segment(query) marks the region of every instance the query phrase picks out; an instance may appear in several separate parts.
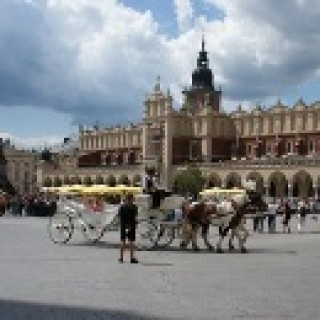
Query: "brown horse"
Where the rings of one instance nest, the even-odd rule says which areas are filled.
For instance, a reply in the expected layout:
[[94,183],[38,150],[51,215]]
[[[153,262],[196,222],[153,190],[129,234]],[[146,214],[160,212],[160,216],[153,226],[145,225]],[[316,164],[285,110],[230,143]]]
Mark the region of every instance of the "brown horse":
[[246,252],[245,243],[249,234],[245,227],[246,216],[248,215],[252,216],[265,211],[267,207],[260,194],[248,190],[247,194],[240,196],[234,201],[225,206],[212,203],[205,203],[204,201],[194,204],[188,202],[182,205],[184,226],[186,236],[180,245],[185,248],[191,239],[192,243],[193,250],[199,250],[197,243],[197,234],[199,229],[201,229],[201,233],[205,244],[209,250],[213,250],[213,246],[209,243],[208,238],[209,228],[212,223],[219,227],[219,239],[216,247],[218,253],[223,252],[222,247],[222,243],[225,237],[229,234],[229,250],[234,250],[233,239],[237,236],[239,243],[240,252]]
[[197,234],[200,227],[201,229],[201,233],[205,244],[209,250],[213,250],[215,248],[209,243],[208,238],[209,228],[211,220],[211,215],[217,212],[215,207],[208,206],[205,202],[202,201],[194,204],[187,202],[182,205],[182,209],[183,215],[182,214],[183,222],[183,232],[185,236],[183,240],[180,245],[181,247],[186,248],[191,239],[193,250],[197,251],[200,249],[197,245]]
[[246,214],[253,216],[260,213],[265,211],[267,207],[266,203],[262,199],[261,195],[255,192],[249,191],[244,199],[243,203],[234,203],[234,214],[229,221],[228,225],[219,227],[219,240],[217,246],[217,252],[219,253],[223,252],[222,247],[222,242],[230,230],[229,246],[229,250],[233,250],[234,248],[232,240],[235,236],[238,238],[240,251],[244,253],[247,252],[245,245],[246,240],[249,234],[245,227]]

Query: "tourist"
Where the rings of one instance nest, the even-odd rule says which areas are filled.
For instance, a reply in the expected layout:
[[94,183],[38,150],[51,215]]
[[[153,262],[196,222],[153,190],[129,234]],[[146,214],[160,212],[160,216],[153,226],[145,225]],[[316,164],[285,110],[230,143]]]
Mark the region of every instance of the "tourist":
[[10,201],[11,215],[16,216],[20,215],[19,214],[19,206],[20,208],[19,198],[17,194],[13,196]]
[[278,208],[278,204],[276,202],[274,198],[268,205],[268,233],[275,233],[276,231],[276,216]]
[[305,200],[304,199],[300,199],[300,200],[298,203],[298,232],[303,232],[305,228],[305,221],[307,209],[307,204]]
[[3,216],[5,214],[6,210],[7,202],[6,198],[5,193],[0,191],[0,216]]
[[135,243],[136,227],[136,219],[138,212],[138,208],[133,202],[134,198],[132,194],[128,194],[126,197],[125,202],[121,205],[119,209],[120,227],[120,238],[121,242],[120,247],[120,256],[118,261],[123,264],[124,252],[126,245],[126,238],[129,242],[130,258],[130,263],[139,263],[134,254],[135,252],[135,246],[134,241]]
[[283,233],[291,233],[291,226],[290,228],[291,216],[292,210],[287,201],[283,204],[282,208],[283,216]]

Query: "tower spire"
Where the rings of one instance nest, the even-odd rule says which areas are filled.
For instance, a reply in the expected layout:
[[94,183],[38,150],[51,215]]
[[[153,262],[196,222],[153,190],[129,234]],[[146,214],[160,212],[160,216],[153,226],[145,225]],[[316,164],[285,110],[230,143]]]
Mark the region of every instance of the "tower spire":
[[202,29],[202,52],[206,51],[205,50],[205,40],[204,33],[204,29]]

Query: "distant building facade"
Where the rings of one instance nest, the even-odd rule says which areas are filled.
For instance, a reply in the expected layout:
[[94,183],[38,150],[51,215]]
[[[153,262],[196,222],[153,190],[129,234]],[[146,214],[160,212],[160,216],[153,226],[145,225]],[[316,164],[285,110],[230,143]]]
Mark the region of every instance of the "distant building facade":
[[204,41],[197,60],[197,67],[192,74],[192,86],[183,91],[183,102],[179,111],[173,108],[173,99],[169,91],[162,92],[159,78],[144,102],[142,122],[137,124],[131,124],[125,127],[79,129],[78,149],[71,154],[56,154],[51,162],[45,161],[38,168],[38,186],[63,183],[68,181],[94,183],[124,182],[134,184],[143,183],[146,174],[157,178],[161,186],[171,189],[175,186],[175,175],[191,163],[197,163],[206,178],[208,186],[217,186],[232,187],[241,186],[245,180],[251,179],[256,181],[258,190],[270,196],[318,196],[320,183],[320,101],[307,106],[301,98],[290,108],[279,101],[268,109],[257,106],[253,111],[245,111],[240,106],[230,113],[224,112],[221,107],[222,90],[215,87],[213,74],[210,68]]
[[20,149],[15,146],[11,144],[10,140],[2,140],[1,138],[2,150],[5,161],[5,173],[6,177],[16,192],[21,193],[32,193],[36,191],[37,185],[36,168],[37,164],[38,156],[37,152],[33,151]]

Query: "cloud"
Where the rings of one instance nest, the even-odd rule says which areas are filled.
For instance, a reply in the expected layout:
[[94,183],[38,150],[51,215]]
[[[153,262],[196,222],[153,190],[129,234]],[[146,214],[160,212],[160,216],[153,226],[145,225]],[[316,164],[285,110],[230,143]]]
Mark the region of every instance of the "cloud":
[[19,106],[23,105],[51,109],[72,115],[75,122],[93,123],[97,120],[104,123],[116,123],[141,120],[142,102],[146,92],[150,91],[157,74],[161,75],[162,83],[170,87],[177,101],[181,101],[181,91],[185,85],[190,85],[192,71],[195,67],[203,27],[206,35],[206,45],[215,77],[216,86],[222,85],[223,98],[227,107],[242,101],[269,101],[272,97],[281,95],[320,73],[320,33],[319,28],[320,4],[317,0],[303,1],[285,0],[281,1],[271,0],[260,2],[249,0],[200,0],[211,5],[212,10],[222,12],[223,19],[211,20],[207,17],[198,15],[191,1],[174,0],[180,33],[177,37],[162,35],[151,10],[140,12],[126,6],[115,0],[1,0],[0,5],[0,50],[1,54],[0,75],[0,106]]
[[240,100],[258,100],[266,99],[272,96],[278,96],[295,87],[310,77],[315,77],[316,72],[320,67],[320,59],[317,53],[320,49],[318,21],[320,14],[320,2],[312,0],[307,2],[286,0],[279,2],[275,0],[269,0],[262,3],[249,0],[240,1],[224,0],[210,0],[212,4],[226,13],[223,22],[208,22],[207,29],[212,34],[216,34],[214,45],[208,41],[213,58],[217,67],[218,77],[222,84],[229,99]]
[[38,137],[21,137],[5,132],[0,132],[0,137],[4,140],[10,140],[10,144],[16,146],[16,147],[30,150],[33,148],[37,149],[39,148],[50,147],[60,145],[64,142],[63,141],[64,137],[56,135],[57,136],[51,135],[44,136]]
[[192,27],[193,13],[193,9],[191,0],[174,0],[174,4],[176,13],[176,17],[178,26],[179,33],[183,33],[187,31]]
[[4,0],[0,5],[0,50],[3,54],[0,69],[0,104],[5,105],[30,105],[50,108],[74,114],[77,121],[85,121],[89,118],[101,119],[102,114],[110,123],[130,118],[130,112],[137,119],[140,115],[142,98],[146,90],[150,88],[157,74],[169,69],[164,38],[157,34],[157,25],[150,12],[140,13],[125,7],[116,1],[64,0],[46,1],[34,0],[32,4],[16,0]]

